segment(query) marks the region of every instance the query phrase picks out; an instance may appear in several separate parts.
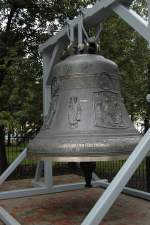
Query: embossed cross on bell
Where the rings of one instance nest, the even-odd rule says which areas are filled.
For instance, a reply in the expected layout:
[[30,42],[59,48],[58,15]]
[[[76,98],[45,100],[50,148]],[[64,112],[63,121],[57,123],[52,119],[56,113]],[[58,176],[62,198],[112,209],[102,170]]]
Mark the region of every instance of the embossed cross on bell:
[[140,137],[130,120],[122,99],[120,91],[119,73],[117,65],[113,62],[99,55],[93,54],[77,54],[69,57],[63,61],[55,65],[53,71],[51,79],[51,92],[52,100],[50,104],[48,113],[46,117],[42,128],[36,138],[30,141],[28,148],[28,155],[33,158],[45,159],[46,158],[57,161],[91,161],[106,160],[114,158],[117,159],[125,157],[130,153],[138,142]]

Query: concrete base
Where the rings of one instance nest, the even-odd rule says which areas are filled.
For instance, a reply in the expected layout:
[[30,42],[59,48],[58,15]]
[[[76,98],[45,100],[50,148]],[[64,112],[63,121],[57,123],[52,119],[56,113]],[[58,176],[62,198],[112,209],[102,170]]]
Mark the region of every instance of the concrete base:
[[[4,207],[7,211],[23,225],[75,225],[80,225],[84,218],[94,205],[99,197],[103,192],[105,190],[98,188],[89,189],[81,190],[65,192],[54,194],[23,198],[18,199],[0,200],[0,206]],[[110,210],[104,219],[101,223],[101,225],[150,225],[150,202],[128,196],[126,195],[120,195],[116,202]],[[6,182],[0,189],[1,190],[6,190],[19,188],[26,188],[31,184],[31,180],[25,180],[21,181],[10,181]],[[82,181],[82,178],[75,175],[64,176],[60,176],[54,177],[54,183],[59,184],[71,182],[78,182]],[[4,224],[0,220],[0,225]]]

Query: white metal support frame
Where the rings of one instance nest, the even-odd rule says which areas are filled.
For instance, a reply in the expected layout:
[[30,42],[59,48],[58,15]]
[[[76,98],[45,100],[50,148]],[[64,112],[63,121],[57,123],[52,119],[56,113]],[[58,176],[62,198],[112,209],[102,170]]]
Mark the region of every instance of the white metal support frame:
[[12,217],[4,208],[0,207],[0,220],[1,220],[7,225],[22,225]]
[[[148,35],[150,41],[150,1],[148,0],[147,0],[148,12],[148,22],[149,20],[148,25]],[[150,46],[150,42],[149,40],[149,44]]]
[[[107,188],[106,190],[85,219],[81,225],[99,225],[103,218],[118,196],[122,191],[130,195],[150,200],[150,193],[140,191],[125,187],[128,181],[147,154],[150,149],[150,129],[137,146],[126,162],[120,170],[112,182],[109,185],[106,180],[100,180],[94,174],[93,179],[93,186]],[[84,26],[89,27],[103,22],[115,12],[118,15],[131,26],[150,43],[150,23],[142,18],[135,12],[129,8],[133,1],[134,0],[97,0],[91,9],[87,9],[83,10],[83,18]],[[69,22],[70,30],[73,30],[71,38],[69,41],[68,32],[68,27],[65,27],[63,30],[53,37],[47,40],[44,44],[40,46],[40,51],[43,57],[43,63],[44,67],[43,72],[43,116],[46,116],[51,99],[50,92],[51,87],[50,86],[51,73],[53,66],[59,61],[63,49],[68,45],[70,40],[73,40],[77,37],[81,36],[81,33],[77,33],[77,31],[80,26],[78,17]],[[53,185],[52,180],[52,162],[48,161],[43,162],[39,161],[33,183],[34,187],[18,190],[0,192],[0,199],[4,199],[22,197],[53,193],[84,188],[84,183],[80,183],[60,185]],[[8,168],[0,177],[0,186],[15,169],[27,156],[27,149],[25,149]],[[11,219],[15,223],[11,223],[10,215],[2,208],[0,208],[0,219],[8,225],[19,225],[16,220]],[[150,0],[148,0],[149,18],[150,20]],[[44,173],[44,178],[41,179],[42,173]]]
[[148,153],[150,149],[150,129],[149,129],[145,136],[142,139],[123,166],[122,167],[111,183],[101,197],[97,202],[91,211],[85,219],[81,225],[99,225],[103,218],[106,214],[123,189],[142,161],[146,156]]
[[135,30],[149,42],[150,41],[149,34],[149,28],[148,30],[149,26],[147,21],[146,21],[134,11],[132,9],[128,9],[128,8],[118,3],[117,5],[113,7],[113,11],[118,15],[131,26]]
[[[6,191],[0,192],[0,199],[6,199],[22,197],[26,197],[38,195],[54,193],[65,191],[74,190],[83,189],[85,184],[84,182],[67,184],[63,185],[53,185],[52,182],[52,162],[48,161],[44,161],[44,168],[43,167],[43,166],[38,164],[37,171],[35,178],[35,179],[33,182],[33,187],[29,188]],[[6,174],[6,170],[0,177],[1,185],[8,177],[8,173],[9,175],[15,170],[16,166],[14,166],[14,161],[8,168]],[[16,165],[20,163],[23,160],[27,157],[26,156],[25,154],[23,158],[22,155],[22,153],[24,153],[26,149],[15,159]],[[100,182],[106,182],[106,180],[93,180],[93,182],[92,183],[94,187],[96,187],[100,186]],[[44,169],[44,176],[44,180],[40,180],[41,176],[41,169],[43,168]],[[38,167],[42,167],[42,168],[41,168]],[[22,156],[22,160],[21,159]],[[13,166],[13,170],[12,168]]]
[[24,159],[26,158],[27,151],[26,147],[23,152],[15,159],[17,160],[14,160],[12,164],[8,167],[0,177],[0,186],[9,176],[17,167],[23,160]]

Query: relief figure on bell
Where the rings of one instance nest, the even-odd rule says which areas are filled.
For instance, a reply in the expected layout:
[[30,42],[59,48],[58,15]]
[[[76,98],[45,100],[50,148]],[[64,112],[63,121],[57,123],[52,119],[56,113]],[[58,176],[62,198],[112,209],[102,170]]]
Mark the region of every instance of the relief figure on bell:
[[51,93],[52,97],[56,95],[59,89],[59,82],[57,78],[55,76],[52,80],[51,87]]
[[98,123],[103,123],[103,114],[104,114],[102,105],[103,103],[101,100],[100,98],[99,101],[96,102],[95,108],[96,120],[96,124],[98,120],[100,122]]
[[101,91],[103,92],[96,93],[94,103],[95,101],[95,124],[96,126],[107,127],[121,127],[125,125],[123,120],[122,117],[123,117],[122,114],[121,106],[117,94],[110,91]]
[[112,90],[113,88],[113,84],[112,79],[108,73],[104,72],[103,71],[100,77],[99,83],[101,88],[102,89],[107,90],[105,89],[109,90]]
[[110,94],[104,93],[103,92],[103,97],[104,101],[103,102],[104,116],[104,124],[109,125],[113,124],[112,123],[112,112],[111,103],[111,99],[109,95]]
[[69,101],[68,110],[68,117],[69,123],[72,129],[73,128],[77,128],[78,126],[78,124],[81,119],[81,107],[78,97],[70,97]]
[[58,96],[54,96],[52,99],[52,100],[50,104],[48,112],[44,120],[44,125],[43,123],[44,128],[49,128],[50,127],[55,114],[56,113],[57,99]]
[[121,127],[124,126],[123,115],[122,116],[121,104],[119,100],[117,95],[113,95],[111,96],[112,108],[112,114],[113,126],[117,126]]

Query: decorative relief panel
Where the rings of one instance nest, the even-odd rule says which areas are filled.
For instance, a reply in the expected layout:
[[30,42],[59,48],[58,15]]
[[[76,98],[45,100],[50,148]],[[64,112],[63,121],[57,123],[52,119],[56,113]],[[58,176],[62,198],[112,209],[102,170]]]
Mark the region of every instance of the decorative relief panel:
[[86,63],[88,62],[80,64],[80,69],[81,73],[87,73],[92,70],[93,64],[91,63]]
[[121,103],[122,105],[119,95],[111,91],[103,91],[101,92],[94,93],[94,102],[95,120],[95,126],[109,128],[125,128],[129,127],[129,125],[125,118],[123,114],[123,110],[121,106]]
[[62,71],[63,69],[62,73],[65,74],[71,74],[72,72],[72,65],[70,64],[65,64],[64,66],[63,64],[63,68]]
[[78,127],[78,123],[79,123],[81,119],[81,115],[82,111],[79,99],[78,97],[70,97],[68,107],[68,118],[69,124],[71,128],[76,128]]
[[52,79],[51,86],[51,100],[48,112],[44,119],[44,122],[43,127],[46,128],[50,128],[51,125],[55,114],[56,112],[57,104],[59,95],[58,97],[58,93],[60,84],[59,80],[55,77]]
[[51,95],[52,97],[56,95],[59,90],[60,84],[60,80],[59,82],[58,78],[54,77],[52,80],[51,85]]
[[52,100],[50,104],[48,112],[45,118],[44,117],[44,122],[43,127],[46,128],[50,128],[51,125],[55,114],[56,112],[58,97],[59,96],[54,96],[52,99]]
[[63,65],[62,72],[62,74],[72,74],[79,73],[83,74],[81,73],[85,74],[90,72],[88,71],[91,71],[93,68],[93,64],[91,63],[83,62],[81,63],[80,61],[80,65],[72,64],[67,64]]
[[106,89],[109,90],[115,89],[113,88],[114,84],[113,86],[113,80],[111,76],[107,73],[106,72],[102,72],[100,76],[100,78],[99,82],[100,88],[104,89],[105,91]]

